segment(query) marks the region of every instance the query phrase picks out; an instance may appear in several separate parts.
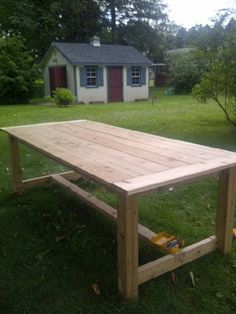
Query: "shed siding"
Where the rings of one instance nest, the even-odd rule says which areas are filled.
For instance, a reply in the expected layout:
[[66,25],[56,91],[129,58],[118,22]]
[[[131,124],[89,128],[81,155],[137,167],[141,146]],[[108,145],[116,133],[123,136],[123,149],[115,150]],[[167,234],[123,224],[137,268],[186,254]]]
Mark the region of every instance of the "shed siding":
[[60,52],[54,49],[45,67],[44,68],[43,74],[44,82],[44,88],[45,96],[50,96],[50,92],[49,73],[49,67],[54,66],[58,66],[62,65],[66,66],[67,80],[68,89],[70,89],[74,95],[75,93],[74,82],[74,78],[73,67],[64,57]]
[[80,68],[78,65],[76,68],[77,85],[76,83],[77,89],[77,98],[78,102],[88,103],[93,102],[102,102],[107,103],[107,74],[106,67],[101,67],[101,68],[103,72],[103,86],[91,88],[84,87],[80,87]]
[[148,73],[148,69],[146,66],[145,70],[146,80],[145,79],[146,84],[141,86],[134,87],[126,85],[128,84],[127,79],[127,69],[125,66],[123,73],[124,90],[123,92],[124,102],[134,101],[140,99],[148,99],[149,97],[149,84]]

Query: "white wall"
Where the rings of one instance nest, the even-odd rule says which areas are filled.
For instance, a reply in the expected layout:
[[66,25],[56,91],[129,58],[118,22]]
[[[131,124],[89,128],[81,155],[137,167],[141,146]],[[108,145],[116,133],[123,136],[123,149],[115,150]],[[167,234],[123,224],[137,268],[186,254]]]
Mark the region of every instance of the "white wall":
[[73,66],[65,59],[61,53],[54,49],[50,56],[44,68],[43,74],[44,82],[44,90],[45,96],[50,96],[50,88],[49,71],[49,67],[54,66],[66,66],[67,82],[67,86],[72,92],[74,95],[74,73]]
[[132,87],[127,85],[127,69],[128,68],[124,67],[123,74],[123,82],[124,88],[123,92],[124,102],[128,102],[133,101],[140,99],[148,99],[149,97],[149,85],[148,68],[146,68],[146,85]]
[[80,87],[80,68],[78,65],[76,68],[76,74],[77,84],[76,82],[77,90],[77,98],[78,102],[88,103],[91,102],[103,102],[107,103],[107,72],[106,67],[103,67],[103,86],[92,88]]

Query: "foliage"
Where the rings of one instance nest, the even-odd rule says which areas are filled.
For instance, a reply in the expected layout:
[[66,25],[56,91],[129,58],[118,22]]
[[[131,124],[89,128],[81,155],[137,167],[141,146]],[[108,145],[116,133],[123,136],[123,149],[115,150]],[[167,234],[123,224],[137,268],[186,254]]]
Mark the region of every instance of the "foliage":
[[[155,47],[160,41],[160,36],[162,25],[166,23],[167,16],[165,12],[165,6],[161,0],[124,0],[120,1],[116,0],[52,0],[47,1],[31,0],[24,0],[20,1],[14,0],[0,0],[0,32],[2,35],[19,34],[26,39],[26,45],[29,50],[34,52],[36,58],[40,59],[53,41],[84,42],[88,42],[90,37],[94,35],[99,35],[104,43],[126,43],[128,38],[121,38],[126,33],[126,25],[135,23],[148,24],[146,36],[143,30],[135,41],[135,27],[128,27],[127,31],[133,32],[132,39],[132,43],[135,47],[140,48],[140,41],[147,41],[147,35],[151,34],[152,38],[150,45],[145,44],[145,51],[147,55],[150,50],[154,55],[154,37],[156,42]],[[159,43],[157,51],[158,57],[164,49]]]
[[33,59],[31,55],[25,48],[23,40],[18,37],[10,37],[0,38],[0,104],[20,103],[27,102],[33,94],[36,87],[35,83],[38,76],[38,70],[34,64]]
[[101,0],[103,10],[106,17],[109,23],[111,30],[111,41],[114,43],[118,43],[119,33],[122,28],[129,23],[133,24],[135,22],[146,22],[155,29],[158,25],[166,20],[167,16],[165,12],[166,6],[161,0],[124,0],[120,1],[116,0]]
[[178,51],[167,54],[166,60],[168,67],[168,75],[169,85],[175,88],[175,93],[180,94],[190,93],[194,85],[200,81],[201,76],[205,69],[204,64],[199,63],[198,56],[194,50],[187,50],[183,52]]
[[101,28],[101,22],[102,14],[99,5],[96,1],[90,0],[91,1],[83,0],[62,0],[58,1],[54,1],[53,5],[54,9],[54,16],[59,16],[59,25],[61,32],[61,39],[66,40],[71,42],[75,41],[84,42],[88,42],[89,38],[100,32]]
[[35,90],[33,96],[33,98],[37,98],[44,97],[44,83],[43,79],[37,79],[35,82]]
[[80,42],[87,41],[92,36],[100,30],[100,10],[98,5],[95,1],[79,0],[41,0],[23,0],[19,2],[18,0],[0,0],[0,31],[6,35],[13,34],[20,35],[25,38],[27,48],[34,52],[35,56],[40,59],[50,45],[52,41],[74,41],[79,40]]
[[207,42],[207,46],[201,45],[199,47],[199,51],[202,55],[202,59],[206,63],[208,63],[208,71],[203,76],[199,84],[196,85],[193,91],[193,95],[199,100],[204,103],[210,99],[216,102],[224,113],[226,119],[236,127],[236,49],[236,23],[231,20],[227,27],[223,29],[222,25],[224,18],[216,22],[212,36]]
[[213,26],[205,25],[197,25],[193,26],[188,30],[183,27],[170,22],[166,24],[166,30],[164,35],[165,37],[165,45],[167,50],[190,47],[194,47],[199,45],[199,44],[207,46],[209,41],[216,40],[216,42],[220,39],[214,36],[216,29],[221,29],[222,35],[225,29],[228,29],[234,27],[236,20],[235,21],[236,13],[236,9],[223,9],[218,12],[216,16],[213,20]]
[[131,21],[124,25],[119,27],[118,41],[122,44],[129,45],[136,47],[139,51],[147,53],[145,54],[154,62],[158,62],[158,60],[163,60],[163,39],[159,33],[152,27],[150,26],[148,22],[142,21]]
[[24,0],[20,1],[14,0],[0,0],[0,36],[19,35],[25,39],[25,44],[28,50],[32,52],[37,60],[40,60],[43,55],[53,41],[82,42],[88,42],[90,37],[96,34],[101,37],[103,43],[108,43],[127,44],[132,45],[147,55],[154,63],[163,62],[164,51],[173,49],[193,46],[203,38],[207,39],[212,30],[210,26],[197,25],[188,30],[169,21],[166,9],[167,7],[163,0],[71,0]]
[[15,35],[21,35],[25,40],[26,47],[31,51],[38,60],[40,59],[53,41],[82,42],[88,42],[90,37],[96,34],[101,37],[103,43],[131,44],[141,51],[146,53],[154,62],[163,62],[163,52],[167,50],[192,46],[196,44],[203,37],[207,38],[208,34],[211,30],[210,26],[197,25],[188,30],[169,21],[166,9],[167,7],[163,0],[62,0],[20,0],[0,0],[0,35],[4,36]]
[[58,106],[66,106],[72,104],[73,104],[76,98],[75,97],[69,89],[63,88],[56,88],[56,90],[54,92],[53,98],[55,102]]

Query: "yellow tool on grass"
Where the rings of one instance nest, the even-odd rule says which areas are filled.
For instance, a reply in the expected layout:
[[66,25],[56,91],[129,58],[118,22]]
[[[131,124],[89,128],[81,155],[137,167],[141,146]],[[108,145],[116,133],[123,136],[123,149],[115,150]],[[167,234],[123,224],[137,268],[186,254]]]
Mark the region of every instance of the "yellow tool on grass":
[[232,231],[232,237],[235,241],[236,237],[236,228],[233,228]]
[[[161,251],[166,254],[174,254],[180,251],[181,249],[184,245],[184,241],[180,239],[173,235],[169,234],[165,232],[160,232],[150,239],[150,242]],[[235,241],[236,239],[236,228],[233,228],[232,231],[232,237]]]
[[164,232],[161,232],[157,234],[152,238],[151,237],[150,242],[164,253],[167,254],[172,253],[170,254],[174,254],[178,252],[182,248],[184,244],[183,240],[178,239],[177,237]]

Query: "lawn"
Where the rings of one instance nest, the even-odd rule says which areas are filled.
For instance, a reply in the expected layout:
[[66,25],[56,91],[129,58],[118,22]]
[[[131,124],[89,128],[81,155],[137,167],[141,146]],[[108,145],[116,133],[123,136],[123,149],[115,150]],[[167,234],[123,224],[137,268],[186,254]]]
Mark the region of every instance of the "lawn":
[[[99,214],[94,214],[93,210],[72,197],[57,186],[46,186],[32,189],[19,196],[14,196],[11,191],[8,148],[6,135],[0,132],[0,313],[34,313],[65,314],[88,313],[104,314],[109,313],[138,313],[142,314],[175,313],[236,313],[236,243],[233,244],[233,253],[225,258],[217,252],[205,256],[176,270],[175,274],[177,281],[173,281],[169,273],[140,286],[139,300],[138,304],[129,304],[119,299],[117,291],[116,272],[116,227]],[[0,106],[0,127],[43,122],[76,119],[87,119],[99,121],[127,128],[226,149],[236,151],[236,130],[226,122],[220,110],[212,103],[205,105],[200,104],[189,96],[164,96],[163,91],[159,91],[154,101],[141,102],[125,104],[91,105],[72,106],[67,108],[59,108],[34,104],[28,105]],[[217,190],[217,183],[215,179],[209,179],[200,182],[173,189],[159,194],[155,193],[140,199],[140,221],[156,232],[166,231],[182,237],[187,245],[214,233],[215,201]],[[25,178],[63,170],[59,166],[26,148],[21,146],[22,156],[22,164]],[[81,181],[80,184],[115,207],[115,200],[114,196],[90,182]],[[140,240],[140,264],[155,258],[160,254]],[[96,295],[91,287],[95,282],[101,290],[101,295]],[[193,272],[195,279],[195,287],[193,287],[189,272]]]

